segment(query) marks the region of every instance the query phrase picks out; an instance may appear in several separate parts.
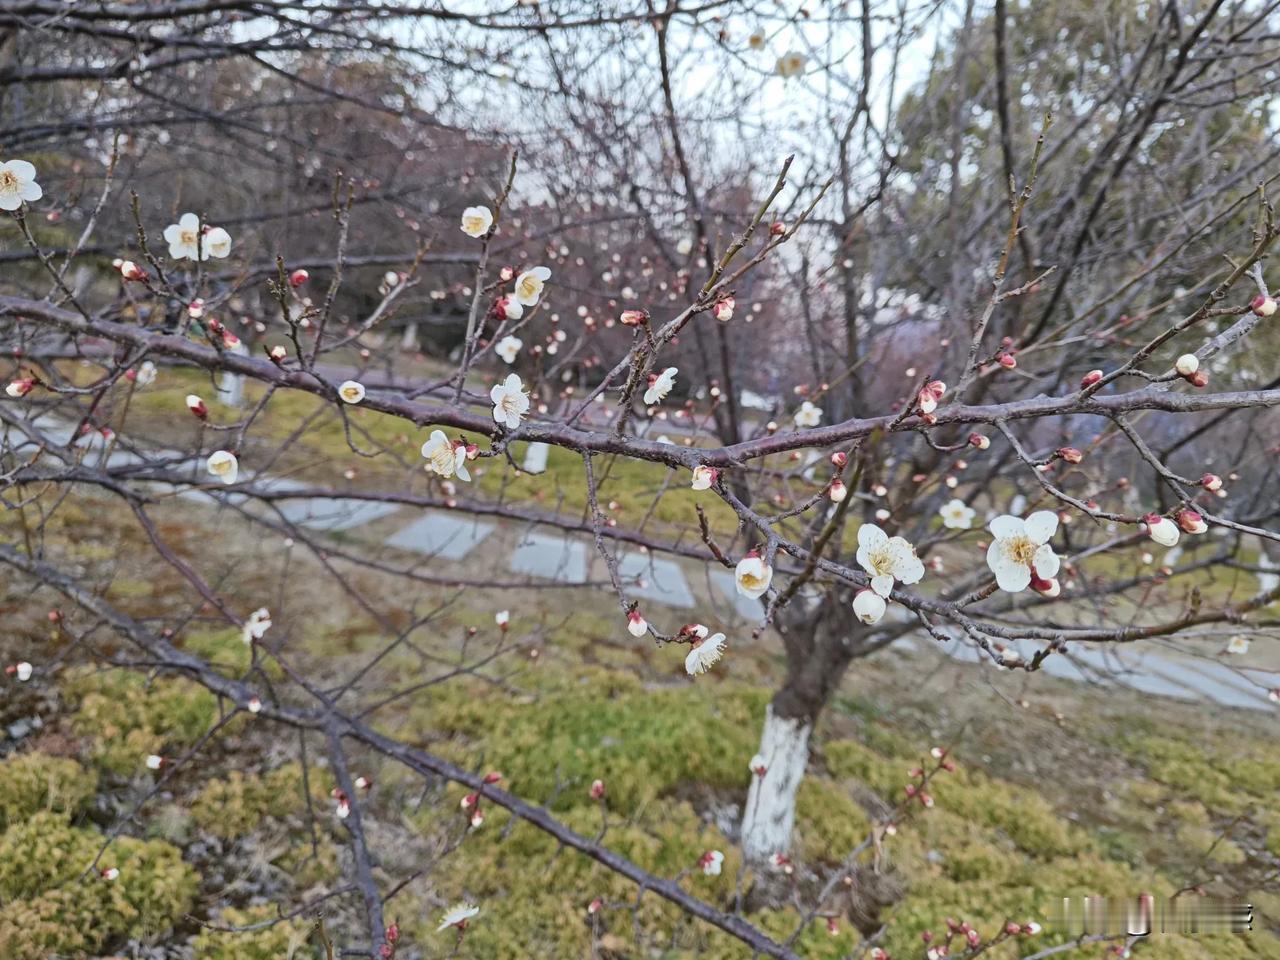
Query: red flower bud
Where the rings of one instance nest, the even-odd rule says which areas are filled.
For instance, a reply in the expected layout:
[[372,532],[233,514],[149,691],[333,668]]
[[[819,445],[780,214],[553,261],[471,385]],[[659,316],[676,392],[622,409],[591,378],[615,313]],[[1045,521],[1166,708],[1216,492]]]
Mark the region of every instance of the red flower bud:
[[298,287],[305,283],[309,278],[309,274],[307,270],[303,269],[295,269],[289,276],[289,282],[292,287]]
[[1103,371],[1098,369],[1094,369],[1085,374],[1080,381],[1081,388],[1085,389],[1101,381],[1104,375]]
[[1007,353],[1002,353],[997,357],[997,361],[1003,368],[1010,369],[1016,368],[1017,364],[1016,358],[1013,355],[1006,352]]
[[1062,447],[1057,452],[1057,456],[1068,463],[1077,464],[1083,460],[1083,454],[1078,448],[1070,447]]
[[831,455],[830,460],[833,466],[838,469],[842,469],[847,465],[848,459],[847,453],[840,451],[836,451]]

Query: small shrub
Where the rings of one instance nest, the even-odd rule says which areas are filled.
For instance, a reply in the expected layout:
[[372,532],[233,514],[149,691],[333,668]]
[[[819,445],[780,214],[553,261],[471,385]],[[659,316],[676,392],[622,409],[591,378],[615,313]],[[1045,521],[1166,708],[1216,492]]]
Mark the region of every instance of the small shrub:
[[81,809],[93,795],[97,784],[97,776],[72,760],[35,752],[10,756],[0,763],[0,831],[42,810],[57,811],[73,814]]

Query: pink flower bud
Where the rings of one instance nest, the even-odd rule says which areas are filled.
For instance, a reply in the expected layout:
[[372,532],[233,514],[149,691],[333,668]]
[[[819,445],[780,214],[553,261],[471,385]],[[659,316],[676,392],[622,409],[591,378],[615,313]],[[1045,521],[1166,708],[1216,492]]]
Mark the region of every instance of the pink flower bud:
[[842,469],[847,465],[848,459],[848,455],[843,451],[837,451],[831,454],[830,461],[835,468]]
[[969,444],[980,450],[984,450],[988,449],[990,445],[990,441],[988,437],[979,433],[975,432],[970,434],[968,440]]
[[1020,925],[1011,921],[1008,921],[1005,926],[1005,932],[1010,935],[1015,935],[1019,933],[1021,929]]
[[721,322],[727,322],[731,320],[733,316],[736,303],[735,297],[727,296],[718,300],[712,308],[712,312],[715,319]]
[[9,397],[16,398],[24,397],[32,391],[36,385],[36,380],[32,377],[14,379],[10,382],[6,388],[6,393]]
[[123,279],[127,281],[141,281],[146,279],[147,275],[146,271],[139,267],[134,261],[119,261],[118,268]]
[[309,278],[308,270],[300,269],[293,270],[289,276],[289,282],[292,287],[296,288],[306,283]]
[[1260,294],[1251,301],[1250,307],[1253,313],[1260,317],[1270,317],[1276,312],[1277,306],[1276,301],[1270,296]]
[[1206,490],[1211,492],[1215,492],[1221,489],[1223,485],[1221,477],[1211,473],[1207,473],[1202,476],[1200,482],[1202,487]]
[[1058,449],[1057,456],[1068,463],[1077,464],[1083,460],[1083,453],[1078,448],[1070,447],[1063,447]]
[[592,783],[589,790],[590,797],[597,800],[602,799],[605,795],[605,785],[602,779],[595,779]]
[[1101,381],[1104,375],[1103,371],[1099,369],[1094,369],[1085,374],[1080,381],[1080,385],[1082,389],[1086,389]]
[[196,417],[201,420],[205,420],[208,415],[208,408],[201,398],[193,394],[186,397],[186,404],[190,412]]
[[1204,370],[1200,370],[1185,379],[1192,385],[1197,388],[1202,388],[1208,385],[1209,379],[1208,375]]
[[643,310],[632,309],[624,311],[619,315],[619,322],[624,325],[629,326],[637,326],[648,323],[649,318],[649,314]]
[[[786,225],[780,221],[776,221],[771,224],[770,229],[770,234],[773,236],[780,236],[786,233]],[[1272,311],[1274,312],[1274,305],[1273,303]]]
[[1176,515],[1176,521],[1183,531],[1189,534],[1201,534],[1207,530],[1207,525],[1200,513],[1190,509],[1182,509]]
[[389,943],[393,944],[399,941],[399,931],[398,924],[394,922],[385,929],[385,940]]
[[472,793],[470,794],[464,795],[460,802],[460,806],[463,811],[469,810],[476,806],[479,800],[478,794]]
[[603,905],[602,898],[596,897],[590,901],[587,907],[587,912],[589,915],[593,915],[599,912]]
[[847,496],[847,490],[846,485],[838,478],[833,480],[828,489],[828,495],[831,501],[835,503],[839,503],[845,500]]
[[282,345],[277,345],[270,348],[268,352],[268,356],[270,360],[278,365],[282,363],[287,357],[287,349]]
[[1010,369],[1016,368],[1017,364],[1016,358],[1011,354],[1006,352],[1001,354],[997,357],[997,361],[1003,368]]
[[495,771],[493,771],[486,774],[483,778],[483,783],[490,785],[500,782],[502,779],[502,773]]
[[976,947],[980,941],[980,937],[977,931],[970,928],[965,934],[968,943],[970,947]]

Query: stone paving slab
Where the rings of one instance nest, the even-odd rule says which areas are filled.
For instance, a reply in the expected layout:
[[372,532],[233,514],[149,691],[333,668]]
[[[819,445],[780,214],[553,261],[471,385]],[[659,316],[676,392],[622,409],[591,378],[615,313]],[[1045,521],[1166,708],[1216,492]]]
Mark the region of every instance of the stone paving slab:
[[587,578],[586,550],[583,543],[560,536],[551,536],[527,532],[522,537],[511,557],[509,564],[511,571],[545,579],[552,579],[567,583],[585,583]]
[[758,621],[764,616],[764,604],[759,600],[753,600],[738,593],[734,574],[724,569],[712,569],[709,574],[712,585],[723,600],[729,602],[738,616],[750,621]]
[[618,561],[618,572],[628,594],[650,599],[669,606],[686,609],[695,607],[696,602],[682,569],[676,562],[642,553],[623,554]]
[[428,513],[398,531],[387,540],[387,544],[393,547],[430,556],[437,556],[452,560],[460,560],[492,533],[495,528],[494,524],[468,518],[464,519],[446,514]]
[[321,498],[286,501],[280,508],[281,512],[290,522],[313,529],[330,532],[345,531],[374,521],[395,512],[399,509],[398,505],[367,500],[342,498],[336,499]]

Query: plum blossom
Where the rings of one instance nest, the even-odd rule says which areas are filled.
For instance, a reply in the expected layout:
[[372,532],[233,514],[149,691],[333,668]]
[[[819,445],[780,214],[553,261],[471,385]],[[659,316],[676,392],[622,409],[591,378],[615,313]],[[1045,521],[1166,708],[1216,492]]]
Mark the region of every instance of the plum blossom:
[[762,777],[766,774],[768,769],[767,762],[762,754],[754,754],[749,763],[749,768],[751,772],[757,776]]
[[1200,364],[1199,359],[1195,354],[1188,353],[1178,357],[1175,363],[1175,369],[1178,374],[1183,377],[1190,377],[1197,373]]
[[521,273],[516,279],[513,294],[515,301],[523,306],[530,307],[537,304],[543,291],[546,281],[550,279],[551,273],[550,269],[544,266],[538,266]]
[[706,876],[717,876],[721,874],[724,855],[721,851],[715,850],[711,850],[706,852],[699,858],[698,865]]
[[1180,531],[1178,525],[1170,519],[1151,512],[1143,517],[1143,523],[1150,538],[1155,542],[1166,547],[1171,547],[1177,544],[1180,538]]
[[738,563],[735,570],[735,583],[738,593],[752,599],[760,598],[768,589],[773,575],[773,568],[765,562],[758,552],[754,550],[744,556]]
[[238,475],[238,461],[235,455],[225,450],[219,450],[211,454],[207,460],[206,466],[208,473],[220,479],[222,483],[229,485],[235,483]]
[[592,799],[600,800],[605,796],[606,790],[604,780],[596,778],[591,784],[589,790],[589,794]]
[[499,320],[517,320],[522,318],[524,307],[511,296],[504,296],[495,301],[492,310],[495,317]]
[[437,932],[441,932],[451,927],[461,930],[466,928],[467,923],[479,913],[479,907],[468,903],[461,903],[450,908],[443,916]]
[[852,606],[855,614],[862,623],[870,625],[877,623],[885,614],[887,607],[885,600],[872,589],[863,589],[858,591],[854,598]]
[[715,319],[721,322],[727,322],[732,319],[736,303],[735,298],[731,296],[727,296],[718,300],[713,306],[712,311]]
[[694,468],[691,486],[692,490],[706,490],[711,488],[717,480],[719,475],[719,470],[705,465],[700,465]]
[[421,454],[427,461],[427,470],[447,479],[456,475],[459,479],[470,482],[471,478],[466,467],[466,444],[451,442],[442,430],[433,431],[421,449]]
[[644,395],[644,402],[651,405],[659,403],[664,400],[673,388],[678,368],[674,367],[668,367],[660,374],[649,374],[649,385]]
[[1052,579],[1058,572],[1060,561],[1048,542],[1057,531],[1058,515],[1052,511],[1036,511],[1024,520],[1008,515],[998,516],[988,527],[995,538],[988,548],[987,562],[1000,588],[1009,592],[1019,592],[1027,588],[1034,579]]
[[352,404],[358,404],[365,398],[366,392],[365,387],[359,382],[352,380],[346,380],[339,386],[338,391],[340,397],[345,403]]
[[269,610],[265,607],[255,610],[246,620],[242,632],[242,640],[247,645],[255,641],[261,640],[272,625],[272,621]]
[[510,373],[503,383],[493,386],[490,392],[490,396],[493,403],[493,417],[496,423],[512,430],[518,429],[522,419],[529,409],[530,403],[528,395],[524,392],[522,380],[517,373]]
[[828,496],[833,503],[839,503],[844,501],[847,497],[847,488],[843,481],[836,477],[830,484],[827,491]]
[[721,659],[726,639],[724,633],[717,633],[701,639],[695,639],[685,662],[686,671],[691,677],[709,671],[714,664]]
[[144,387],[151,385],[155,381],[157,374],[157,369],[154,362],[147,360],[139,366],[135,380],[138,386]]
[[165,765],[165,758],[159,755],[152,754],[146,757],[145,763],[146,767],[151,770],[159,770]]
[[628,615],[628,632],[635,637],[642,637],[647,633],[648,627],[647,622],[637,609],[632,609]]
[[817,427],[822,420],[823,412],[821,408],[806,400],[802,404],[799,410],[795,413],[794,418],[795,425],[800,428]]
[[511,335],[506,335],[494,347],[495,352],[503,361],[509,365],[514,363],[523,345],[523,341],[519,338]]
[[211,257],[224,258],[230,253],[231,238],[225,229],[218,227],[206,230],[202,227],[199,217],[194,213],[189,212],[182,215],[177,223],[169,225],[163,232],[163,237],[169,245],[169,256],[174,259],[206,260]]
[[10,160],[0,163],[0,210],[13,211],[19,209],[24,202],[30,203],[41,199],[43,194],[42,189],[36,181],[36,169],[30,162],[23,160]]
[[902,537],[890,537],[876,524],[863,524],[858,531],[859,547],[856,556],[857,562],[871,577],[871,587],[881,598],[888,598],[892,591],[895,580],[908,585],[918,583],[924,575],[924,567],[911,544]]
[[1229,640],[1226,649],[1227,653],[1242,655],[1248,653],[1250,642],[1249,638],[1238,634],[1232,636]]
[[787,80],[802,73],[807,62],[807,58],[805,54],[795,51],[791,51],[778,58],[775,67],[777,74]]
[[953,499],[939,508],[939,513],[942,518],[944,527],[951,529],[971,529],[972,523],[975,511],[959,499]]
[[493,222],[493,214],[486,206],[473,206],[465,209],[462,214],[460,228],[464,233],[473,238],[483,237],[491,229]]
[[1183,531],[1189,534],[1201,534],[1207,531],[1208,527],[1201,514],[1197,511],[1186,508],[1179,511],[1176,516],[1176,521]]
[[20,682],[25,682],[29,680],[33,673],[33,668],[32,664],[26,661],[21,661],[6,668],[6,673],[14,677]]
[[12,398],[20,398],[25,396],[33,390],[36,384],[36,379],[29,377],[12,380],[6,387],[5,391],[8,396]]
[[922,414],[927,415],[934,413],[940,400],[945,393],[946,384],[939,380],[934,380],[927,383],[920,391],[917,398],[919,407]]

